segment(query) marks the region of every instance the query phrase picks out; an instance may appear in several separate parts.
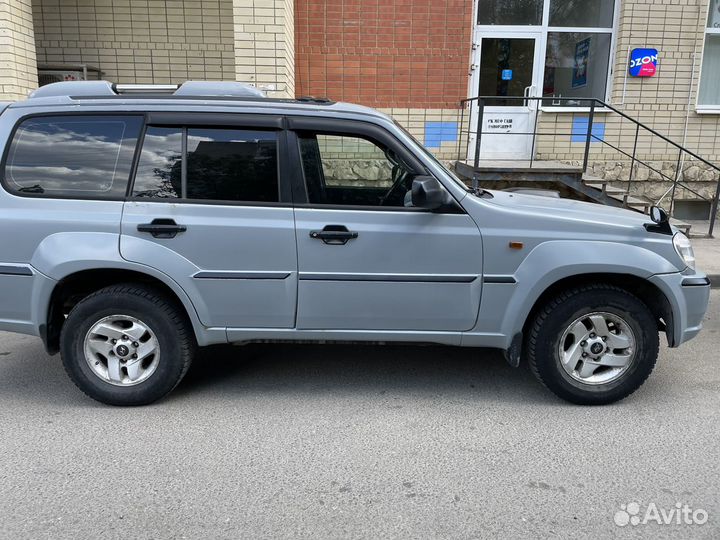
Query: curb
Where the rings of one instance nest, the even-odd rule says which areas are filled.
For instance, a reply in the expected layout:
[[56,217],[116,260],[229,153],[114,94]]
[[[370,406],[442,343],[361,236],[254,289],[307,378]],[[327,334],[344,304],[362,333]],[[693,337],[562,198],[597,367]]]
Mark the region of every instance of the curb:
[[720,288],[720,274],[707,274],[708,279],[709,277],[711,289],[716,289]]

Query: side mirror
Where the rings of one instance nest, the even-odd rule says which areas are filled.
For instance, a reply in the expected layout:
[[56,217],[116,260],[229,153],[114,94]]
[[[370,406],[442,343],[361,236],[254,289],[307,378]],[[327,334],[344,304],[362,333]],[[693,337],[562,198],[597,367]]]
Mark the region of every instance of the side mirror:
[[644,225],[645,229],[650,232],[669,235],[673,234],[672,228],[670,224],[668,214],[661,208],[657,206],[652,206],[650,210],[650,216],[653,223],[648,223]]
[[650,210],[650,216],[653,222],[660,225],[665,223],[669,221],[668,215],[663,209],[658,206],[652,206]]
[[412,202],[414,207],[422,208],[432,210],[438,209],[444,206],[451,204],[453,200],[450,195],[436,178],[429,176],[418,176],[413,179],[411,190]]

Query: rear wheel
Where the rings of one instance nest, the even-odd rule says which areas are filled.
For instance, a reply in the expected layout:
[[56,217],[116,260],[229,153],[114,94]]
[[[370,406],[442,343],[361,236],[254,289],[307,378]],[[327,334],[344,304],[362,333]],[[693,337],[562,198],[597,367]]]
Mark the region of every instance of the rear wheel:
[[537,378],[559,397],[577,404],[605,404],[615,402],[629,395],[642,385],[654,368],[659,350],[658,326],[652,314],[644,303],[628,292],[613,286],[600,284],[569,289],[550,301],[539,311],[530,329],[527,349],[530,366]]
[[162,398],[178,384],[187,371],[194,355],[195,345],[190,326],[180,308],[153,289],[138,285],[128,284],[107,287],[80,301],[69,314],[61,332],[61,351],[64,366],[70,377],[81,390],[94,399],[112,405],[144,405]]

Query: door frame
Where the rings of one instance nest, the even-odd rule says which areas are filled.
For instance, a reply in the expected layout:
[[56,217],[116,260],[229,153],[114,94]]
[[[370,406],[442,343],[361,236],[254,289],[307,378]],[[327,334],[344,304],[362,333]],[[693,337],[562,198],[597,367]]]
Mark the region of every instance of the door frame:
[[[544,64],[545,38],[541,27],[476,26],[474,31],[472,72],[470,79],[471,97],[479,96],[481,66],[482,44],[483,39],[533,39],[535,43],[533,58],[532,84],[526,88],[526,96],[531,97],[537,97],[541,95],[544,74],[541,68]],[[539,101],[529,100],[525,102],[518,100],[518,106],[484,106],[484,113],[491,115],[506,113],[514,115],[528,115],[528,126],[534,126],[539,107]],[[472,162],[476,149],[475,141],[477,129],[478,115],[477,102],[472,107],[470,118],[470,141],[467,159]],[[528,135],[519,140],[524,141],[515,153],[523,153],[523,158],[529,160],[535,151],[532,135]],[[516,140],[522,136],[502,135],[496,137],[504,137],[507,141]],[[487,152],[484,158],[481,145],[481,159],[493,159],[493,155]]]
[[[471,97],[479,96],[480,74],[482,43],[483,39],[535,39],[534,64],[532,78],[532,84],[535,88],[533,92],[537,92],[541,89],[543,80],[543,71],[540,66],[544,66],[545,38],[540,27],[526,27],[522,30],[515,27],[497,27],[477,26],[474,31],[472,73],[470,79]],[[517,109],[524,108],[518,105]]]

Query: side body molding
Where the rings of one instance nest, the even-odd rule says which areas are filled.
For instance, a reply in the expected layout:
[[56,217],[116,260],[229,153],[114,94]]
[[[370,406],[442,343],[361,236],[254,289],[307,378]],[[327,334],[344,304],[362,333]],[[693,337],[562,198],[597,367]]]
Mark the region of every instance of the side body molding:
[[191,320],[199,346],[227,342],[225,328],[208,328],[201,323],[196,309],[187,292],[175,281],[165,274],[152,267],[128,261],[122,258],[119,253],[119,234],[82,232],[55,233],[47,237],[40,243],[31,260],[32,267],[49,279],[38,281],[38,286],[33,294],[33,309],[32,318],[36,329],[45,324],[51,294],[57,282],[74,273],[89,269],[108,269],[136,271],[158,279],[172,290],[181,301]]

